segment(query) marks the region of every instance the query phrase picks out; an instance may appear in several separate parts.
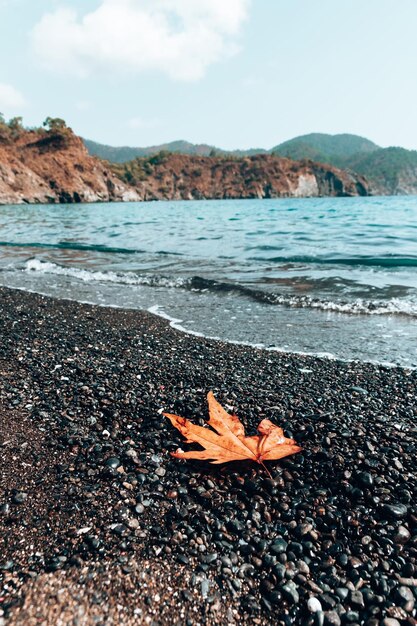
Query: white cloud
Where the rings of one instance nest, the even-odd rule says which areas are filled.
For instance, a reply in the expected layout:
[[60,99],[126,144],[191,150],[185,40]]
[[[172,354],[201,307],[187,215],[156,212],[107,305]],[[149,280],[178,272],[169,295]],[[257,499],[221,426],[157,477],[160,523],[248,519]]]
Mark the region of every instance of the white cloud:
[[241,27],[247,17],[250,0],[102,0],[98,8],[80,17],[72,8],[59,8],[53,12],[45,14],[33,30],[33,40],[35,51],[45,65],[51,69],[75,73],[81,76],[87,76],[96,70],[139,73],[145,71],[160,71],[177,80],[196,80],[203,76],[207,68],[212,64],[235,53],[238,49],[237,40]]
[[0,83],[0,112],[9,112],[14,113],[16,109],[20,109],[25,106],[25,100],[23,96],[16,88],[9,84]]

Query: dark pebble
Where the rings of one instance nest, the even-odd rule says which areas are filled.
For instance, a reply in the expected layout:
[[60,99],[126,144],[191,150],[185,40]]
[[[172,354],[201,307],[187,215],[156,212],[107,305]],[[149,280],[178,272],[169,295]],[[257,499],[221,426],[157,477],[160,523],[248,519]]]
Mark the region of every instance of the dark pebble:
[[299,600],[299,594],[296,587],[295,583],[290,581],[280,587],[283,597],[291,604],[298,604]]
[[178,562],[183,563],[181,564],[188,565],[189,563],[189,559],[186,555],[180,554],[177,557]]
[[279,555],[287,551],[288,543],[283,539],[275,539],[270,548],[270,551],[275,555]]
[[373,485],[373,479],[372,475],[368,472],[360,472],[357,477],[357,480],[360,485],[365,488],[371,488]]
[[352,388],[351,386],[351,391],[353,391],[359,394],[366,395],[368,395],[368,391],[365,389],[359,386],[353,386]]
[[342,600],[342,603],[348,597],[349,593],[349,589],[344,587],[340,587],[335,590],[336,595]]
[[352,625],[356,624],[360,622],[360,617],[358,612],[354,611],[348,611],[344,614],[343,618],[344,622],[345,622]]
[[354,608],[361,609],[365,607],[363,596],[361,592],[359,591],[351,591],[349,595],[349,601],[352,607]]
[[336,611],[328,611],[324,613],[324,625],[327,626],[339,626],[341,625],[341,621],[340,617]]
[[277,563],[273,568],[273,572],[279,581],[283,580],[285,577],[286,572],[286,568],[283,564],[279,563]]
[[122,465],[122,464],[121,460],[117,457],[110,457],[105,461],[105,465],[110,468],[112,469],[116,469]]
[[188,590],[182,590],[181,595],[182,593],[182,596],[186,601],[191,602],[193,598],[192,593]]
[[204,562],[208,564],[214,563],[218,558],[218,554],[216,553],[212,553],[205,555],[203,558]]
[[393,538],[394,542],[398,544],[405,544],[410,539],[411,535],[407,528],[403,526],[400,525],[397,529],[395,534]]
[[13,569],[14,565],[14,561],[13,560],[9,560],[4,563],[0,563],[0,570],[7,571],[9,571]]
[[25,502],[28,496],[29,495],[25,492],[19,491],[14,494],[12,499],[13,503],[17,504],[21,504]]
[[408,508],[404,505],[399,503],[397,504],[384,504],[382,507],[382,512],[390,518],[397,519],[403,519],[407,516]]
[[333,609],[336,605],[336,601],[330,594],[326,593],[320,595],[319,598],[324,609],[327,610]]
[[267,594],[267,599],[273,604],[277,604],[277,605],[282,603],[282,594],[281,592],[277,590],[273,590]]
[[397,605],[401,606],[404,610],[410,613],[413,611],[415,603],[414,595],[410,588],[405,586],[399,586],[396,590],[394,595],[395,599]]

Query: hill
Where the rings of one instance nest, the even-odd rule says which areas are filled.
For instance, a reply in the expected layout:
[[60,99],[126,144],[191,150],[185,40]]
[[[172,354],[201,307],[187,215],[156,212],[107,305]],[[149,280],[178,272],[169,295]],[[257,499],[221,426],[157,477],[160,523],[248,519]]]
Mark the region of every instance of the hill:
[[348,134],[342,134],[332,135],[320,133],[311,133],[311,134],[300,136],[280,144],[272,148],[271,152],[277,155],[295,159],[306,158],[313,158],[320,161],[328,162],[334,159],[343,158],[348,158],[357,154],[368,154],[379,149],[379,146],[367,139],[356,135]]
[[173,154],[162,152],[147,158],[139,158],[124,164],[112,164],[112,170],[121,180],[130,184],[147,200],[174,199],[190,200],[195,199],[266,198],[289,197],[344,196],[369,195],[368,186],[365,178],[325,164],[319,164],[309,161],[298,162],[271,155],[256,155],[248,157],[219,156],[213,157]]
[[397,147],[374,150],[371,154],[356,154],[346,159],[342,162],[344,167],[348,167],[367,177],[372,187],[372,193],[375,195],[410,195],[417,194],[417,151],[413,151]]
[[89,155],[82,141],[59,119],[59,125],[52,124],[47,131],[42,128],[31,130],[24,129],[19,122],[7,124],[0,120],[0,204],[47,203],[68,203],[114,201],[124,201],[140,199],[135,190],[116,176],[106,164]]
[[279,145],[272,149],[273,154],[297,159],[310,158],[316,161],[330,164],[343,169],[350,169],[367,178],[373,195],[410,195],[417,194],[417,152],[396,147],[382,148],[365,138],[350,134],[330,135],[315,133],[309,135],[301,136]]
[[289,140],[269,150],[261,148],[254,148],[246,150],[226,150],[207,144],[195,144],[182,140],[145,147],[114,147],[98,143],[87,139],[83,140],[90,154],[114,163],[122,163],[130,161],[138,157],[147,157],[166,151],[173,153],[206,156],[224,155],[242,157],[269,153],[295,160],[308,159],[325,162],[335,159],[349,157],[356,154],[369,153],[380,148],[368,139],[353,135],[346,134],[334,135],[329,135],[318,133],[313,133]]
[[217,150],[215,147],[205,144],[193,144],[189,142],[181,140],[149,147],[114,147],[98,143],[84,138],[83,140],[90,154],[114,163],[122,163],[130,161],[138,157],[145,157],[154,155],[162,151],[168,151],[173,153],[192,154],[206,156]]
[[368,179],[370,192],[374,195],[384,195],[417,194],[417,152],[395,147],[383,148],[366,138],[350,134],[331,135],[322,133],[312,133],[291,139],[276,146],[270,150],[258,149],[226,151],[207,144],[194,144],[184,141],[178,141],[144,148],[112,147],[85,140],[83,141],[91,154],[114,163],[124,163],[139,157],[149,157],[165,151],[175,154],[183,154],[201,156],[218,156],[241,157],[268,154],[295,160],[309,160],[330,165],[342,169],[349,169]]
[[124,164],[112,164],[90,155],[81,139],[68,128],[63,120],[47,118],[47,128],[26,130],[21,125],[21,121],[16,118],[7,124],[0,120],[0,204],[37,203],[58,203],[146,200],[257,198],[368,195],[368,186],[365,178],[328,165],[319,164],[309,161],[297,162],[272,155],[260,155],[248,157],[218,156],[214,157],[165,153],[139,158]]
[[146,147],[114,147],[92,141],[84,138],[83,140],[90,154],[114,163],[122,163],[130,161],[138,157],[145,157],[154,155],[165,151],[176,154],[184,154],[200,156],[230,155],[235,156],[249,156],[264,153],[268,151],[261,149],[240,150],[228,151],[206,144],[195,144],[182,140],[175,141],[163,144]]

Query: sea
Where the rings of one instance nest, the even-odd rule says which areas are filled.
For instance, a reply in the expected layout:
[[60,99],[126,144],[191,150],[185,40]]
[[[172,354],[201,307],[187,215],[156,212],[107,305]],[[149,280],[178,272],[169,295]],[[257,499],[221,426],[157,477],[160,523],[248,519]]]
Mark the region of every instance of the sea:
[[36,205],[0,206],[0,285],[65,299],[127,309],[146,310],[169,320],[172,326],[184,332],[232,342],[254,345],[264,349],[316,355],[332,359],[368,361],[390,366],[417,367],[417,197],[334,198],[120,203],[73,205]]

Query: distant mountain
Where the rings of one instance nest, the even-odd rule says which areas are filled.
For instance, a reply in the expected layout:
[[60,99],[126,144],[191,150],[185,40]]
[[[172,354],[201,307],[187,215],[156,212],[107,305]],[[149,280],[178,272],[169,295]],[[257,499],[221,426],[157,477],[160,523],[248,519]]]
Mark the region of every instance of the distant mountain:
[[154,155],[162,151],[173,153],[203,156],[223,155],[239,157],[270,153],[296,160],[308,158],[318,161],[327,162],[334,159],[349,157],[358,153],[369,153],[380,148],[377,145],[365,138],[348,134],[332,135],[313,133],[308,135],[300,136],[280,144],[269,150],[261,148],[255,148],[244,150],[225,150],[209,144],[195,144],[182,140],[145,147],[115,147],[98,143],[87,139],[83,140],[90,154],[115,163],[124,163],[139,157],[145,157]]
[[339,164],[365,176],[371,185],[373,195],[413,195],[417,194],[417,151],[413,151],[398,147],[390,147],[388,148],[381,148],[370,153],[355,154],[348,158],[341,164],[339,159]]
[[246,157],[261,154],[270,154],[295,160],[309,160],[330,165],[338,168],[351,170],[367,178],[370,184],[370,191],[375,195],[384,195],[417,194],[417,152],[395,147],[382,148],[366,138],[350,134],[331,135],[322,133],[312,133],[291,139],[276,146],[270,150],[258,149],[226,151],[208,144],[194,144],[184,141],[178,141],[154,146],[138,148],[124,147],[116,148],[96,143],[89,140],[83,140],[89,153],[114,163],[125,163],[141,157],[148,157],[162,152],[166,152],[197,156],[209,156]]
[[382,148],[366,138],[348,134],[330,135],[315,133],[295,138],[279,145],[272,149],[272,153],[297,160],[308,159],[329,164],[344,169],[350,169],[361,175],[366,176],[370,184],[371,192],[375,195],[408,195],[417,194],[417,152],[396,147]]
[[236,156],[249,156],[257,154],[266,153],[266,150],[260,149],[226,151],[207,144],[195,144],[182,140],[175,141],[154,146],[144,147],[114,147],[98,143],[87,139],[82,139],[90,154],[114,163],[124,163],[139,157],[145,157],[154,155],[160,152],[165,152],[201,156],[211,156],[225,154]]
[[189,154],[203,156],[207,156],[213,151],[217,151],[214,146],[203,144],[196,145],[186,141],[181,140],[149,147],[114,147],[98,143],[87,139],[83,139],[85,145],[91,155],[116,163],[122,163],[130,161],[138,157],[145,157],[154,155],[162,151],[166,151],[174,153]]
[[334,158],[342,157],[345,158],[360,153],[366,153],[367,154],[379,149],[379,146],[367,139],[356,135],[348,134],[341,134],[333,135],[318,133],[311,133],[311,134],[300,136],[280,144],[272,148],[271,152],[277,155],[295,159],[312,158],[308,155],[313,155],[314,160],[320,160],[326,162]]

